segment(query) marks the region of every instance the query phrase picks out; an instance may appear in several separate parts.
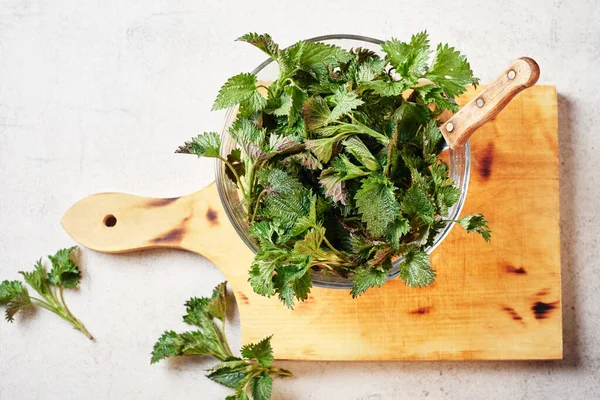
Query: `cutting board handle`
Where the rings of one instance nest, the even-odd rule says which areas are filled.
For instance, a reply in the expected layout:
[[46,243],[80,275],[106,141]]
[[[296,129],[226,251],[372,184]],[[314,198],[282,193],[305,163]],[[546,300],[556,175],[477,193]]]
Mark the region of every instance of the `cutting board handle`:
[[76,241],[91,249],[108,253],[120,253],[150,248],[178,248],[203,254],[203,244],[210,235],[214,236],[225,225],[229,225],[221,205],[214,183],[202,190],[182,197],[170,198],[150,198],[121,193],[99,193],[80,200],[67,211],[61,221],[63,227]]
[[485,89],[466,104],[451,118],[442,125],[441,130],[450,148],[454,149],[462,147],[476,130],[493,118],[520,92],[536,83],[540,74],[539,66],[533,59],[526,57],[518,59],[499,76]]

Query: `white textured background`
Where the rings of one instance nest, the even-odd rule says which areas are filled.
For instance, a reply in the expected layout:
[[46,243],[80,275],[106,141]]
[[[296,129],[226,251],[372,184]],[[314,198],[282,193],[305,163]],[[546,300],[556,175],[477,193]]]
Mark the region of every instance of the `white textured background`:
[[[428,29],[433,43],[446,40],[467,54],[476,73],[485,84],[514,59],[525,54],[538,60],[542,71],[540,83],[557,85],[559,95],[562,253],[565,360],[560,362],[397,362],[382,363],[281,362],[296,373],[296,379],[275,382],[274,399],[398,399],[402,398],[599,399],[600,265],[599,261],[600,177],[597,152],[600,97],[600,8],[597,1],[410,1],[284,1],[124,0],[0,0],[0,279],[17,279],[17,270],[30,268],[38,257],[74,243],[58,224],[62,215],[75,201],[98,191],[121,191],[151,196],[178,196],[201,188],[213,180],[213,162],[172,154],[175,148],[193,134],[219,128],[223,114],[209,111],[218,88],[229,76],[252,69],[266,57],[248,45],[233,40],[247,31],[268,31],[284,47],[297,40],[328,33],[355,33],[384,39],[393,36],[405,39],[418,30]],[[45,310],[18,317],[13,325],[0,320],[0,399],[218,399],[231,392],[203,377],[203,369],[213,363],[201,360],[165,362],[150,367],[149,356],[153,343],[165,328],[181,329],[182,304],[189,296],[206,294],[224,277],[202,257],[175,251],[149,251],[116,257],[82,250],[84,277],[80,291],[67,294],[67,302],[98,340],[93,343]],[[235,347],[239,346],[239,328],[235,316],[230,329]]]

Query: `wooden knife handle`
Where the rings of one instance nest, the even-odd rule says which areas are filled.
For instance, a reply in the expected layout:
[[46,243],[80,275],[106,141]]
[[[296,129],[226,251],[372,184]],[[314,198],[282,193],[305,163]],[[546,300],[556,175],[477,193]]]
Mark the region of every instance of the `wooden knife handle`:
[[493,118],[520,92],[536,83],[540,74],[539,66],[533,59],[526,57],[518,59],[478,95],[465,105],[452,117],[441,126],[441,130],[450,148],[455,149],[464,146],[472,134],[480,127]]

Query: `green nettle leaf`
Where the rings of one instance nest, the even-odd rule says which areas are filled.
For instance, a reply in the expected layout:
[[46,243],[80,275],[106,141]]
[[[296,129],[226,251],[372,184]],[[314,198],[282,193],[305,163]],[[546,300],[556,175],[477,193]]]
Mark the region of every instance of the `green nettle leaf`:
[[244,100],[240,101],[240,107],[243,107],[253,111],[259,111],[265,108],[267,101],[265,97],[256,89],[249,97]]
[[312,286],[311,275],[306,258],[304,261],[300,260],[296,262],[286,264],[277,268],[276,273],[273,279],[276,288],[280,299],[288,308],[293,309],[294,302],[294,298],[300,301],[306,300]]
[[431,165],[431,175],[433,180],[436,187],[445,187],[454,185],[454,181],[449,177],[449,169],[447,164],[442,161]]
[[387,280],[387,272],[379,269],[366,267],[358,268],[352,278],[353,282],[353,286],[351,292],[352,297],[355,298],[361,295],[368,289],[376,286],[381,287]]
[[278,98],[273,99],[269,99],[268,104],[269,109],[267,111],[271,114],[278,116],[287,116],[290,114],[290,110],[292,105],[292,100],[291,96],[285,93]]
[[463,226],[468,233],[473,232],[479,233],[483,237],[485,241],[489,242],[491,239],[491,230],[489,229],[488,222],[482,214],[472,214],[474,215],[469,215],[462,218],[457,221],[461,226]]
[[411,228],[408,220],[401,216],[397,216],[388,229],[389,229],[387,237],[391,244],[394,249],[399,250],[400,248],[400,241],[401,237],[409,232]]
[[263,128],[259,128],[254,122],[247,118],[239,118],[229,127],[229,132],[232,138],[241,146],[246,146],[251,143],[260,147],[264,143],[266,136],[266,130]]
[[269,159],[274,154],[268,155],[263,149],[257,145],[253,143],[249,143],[244,146],[244,151],[247,156],[255,163],[261,163]]
[[215,287],[211,297],[207,303],[207,311],[211,316],[224,322],[226,317],[226,282],[223,282]]
[[19,271],[20,274],[23,275],[25,282],[30,285],[33,289],[39,293],[44,297],[51,296],[50,290],[49,283],[46,271],[40,260],[38,260],[35,265],[34,270],[30,272]]
[[209,374],[205,375],[210,379],[227,387],[235,389],[244,379],[247,375],[247,371],[249,366],[245,361],[237,359],[239,360],[228,361],[222,362],[209,370]]
[[382,80],[373,80],[375,81],[366,82],[361,85],[358,90],[360,91],[369,90],[373,90],[376,95],[387,97],[396,96],[400,96],[403,92],[412,86],[416,82],[407,80],[396,81]]
[[183,345],[183,341],[179,335],[173,331],[165,331],[159,339],[154,346],[152,353],[151,362],[153,364],[158,362],[168,357],[180,355],[180,350]]
[[317,158],[320,162],[327,163],[331,158],[334,144],[338,141],[337,137],[330,137],[328,138],[314,139],[305,141],[305,145],[306,149],[312,152]]
[[226,108],[243,103],[251,109],[255,111],[260,111],[266,106],[267,101],[258,91],[256,85],[257,81],[255,75],[250,73],[241,73],[231,78],[222,86],[216,99],[213,105],[213,110],[217,110]]
[[369,172],[365,172],[359,167],[355,165],[350,161],[346,155],[341,154],[331,162],[332,167],[335,171],[339,178],[343,181],[358,178],[369,174]]
[[358,210],[362,215],[362,221],[366,223],[368,231],[375,237],[385,236],[388,227],[400,212],[400,208],[394,194],[396,189],[393,184],[387,177],[380,175],[374,175],[365,179],[362,184],[355,197]]
[[20,292],[10,299],[6,305],[5,319],[9,322],[14,322],[14,315],[19,311],[33,304],[32,303],[26,288],[23,288]]
[[326,125],[331,113],[329,108],[323,98],[319,96],[312,96],[303,102],[302,108],[302,112],[307,130],[309,132],[313,132],[317,129]]
[[295,44],[285,49],[280,52],[280,59],[278,60],[281,70],[281,76],[288,76],[295,66],[299,64],[303,53],[306,42],[304,41],[300,41]]
[[277,261],[269,259],[264,260],[255,260],[250,267],[249,276],[249,281],[254,291],[258,294],[269,297],[275,294],[275,286],[273,282],[273,277],[275,270],[278,265]]
[[271,221],[256,221],[255,219],[249,227],[248,233],[254,238],[258,240],[262,247],[263,247],[269,244],[274,244],[273,236],[276,231],[276,225]]
[[406,167],[408,167],[411,172],[411,178],[413,179],[413,183],[421,183],[424,179],[422,175],[418,171],[423,170],[424,166],[424,162],[423,158],[411,152],[413,150],[406,147],[400,151],[400,156]]
[[193,355],[211,354],[225,358],[227,357],[227,351],[223,348],[218,330],[213,321],[214,315],[211,314],[211,298],[191,298],[185,303],[186,309],[186,314],[183,318],[183,321],[198,328],[196,331],[182,333],[180,337],[184,342],[182,354]]
[[249,400],[249,398],[245,390],[246,390],[246,384],[244,384],[243,389],[240,389],[239,386],[236,390],[236,394],[233,398],[236,400]]
[[418,217],[426,223],[429,224],[433,223],[436,214],[434,205],[422,188],[421,188],[416,185],[414,185],[406,191],[401,203],[401,209],[405,214]]
[[269,193],[265,196],[265,200],[263,209],[263,213],[265,217],[282,220],[282,224],[293,226],[298,219],[308,214],[310,205],[310,199],[304,191],[291,194],[287,194],[283,192],[275,193]]
[[405,43],[396,39],[392,39],[382,44],[382,50],[386,53],[389,60],[399,74],[404,77],[412,76],[419,77],[426,72],[430,51],[429,42],[427,34],[425,31],[412,36],[410,43]]
[[259,342],[255,344],[248,344],[242,347],[241,352],[242,356],[246,358],[252,359],[256,359],[259,363],[263,367],[267,368],[271,366],[274,360],[273,352],[272,347],[270,343],[272,335],[265,338]]
[[325,254],[323,249],[321,249],[321,245],[323,242],[325,234],[325,228],[321,227],[317,227],[308,231],[303,239],[295,243],[294,247],[294,251],[301,254],[310,256],[314,258],[319,258]]
[[319,182],[325,190],[325,195],[327,198],[331,198],[334,203],[339,202],[347,206],[348,196],[344,183],[337,173],[337,171],[333,168],[329,168],[322,171],[319,178]]
[[363,63],[359,65],[356,75],[356,82],[359,86],[374,79],[382,73],[386,64],[385,60],[377,58],[371,58],[370,60]]
[[316,131],[321,137],[332,138],[336,141],[341,140],[348,136],[355,134],[367,135],[384,145],[387,146],[389,142],[389,138],[386,136],[372,129],[356,120],[351,123],[339,122],[337,123],[339,124],[327,126],[320,128]]
[[441,132],[438,128],[435,120],[430,120],[425,126],[423,132],[423,151],[425,155],[430,155],[434,154],[438,144],[443,137]]
[[283,194],[292,194],[296,191],[301,191],[305,189],[300,181],[295,178],[291,176],[286,172],[280,169],[270,169],[263,172],[260,179],[263,184],[267,185],[275,192]]
[[76,247],[70,247],[72,248],[61,249],[53,256],[48,257],[52,264],[52,268],[48,276],[49,281],[54,285],[61,285],[67,288],[75,288],[79,285],[81,274],[78,268],[71,259],[71,256]]
[[411,247],[408,251],[403,254],[404,258],[400,264],[400,279],[405,282],[408,286],[415,287],[421,287],[430,285],[434,280],[436,275],[433,269],[431,268],[428,254],[416,247]]
[[427,104],[434,103],[436,107],[440,112],[444,110],[449,110],[453,112],[457,112],[459,108],[455,101],[445,96],[442,90],[442,88],[433,84],[423,85],[424,86],[415,87],[416,92],[420,95],[424,103]]
[[264,370],[261,374],[253,378],[250,382],[250,390],[252,394],[254,400],[269,400],[271,397],[273,380]]
[[353,136],[343,141],[342,145],[343,144],[347,152],[354,156],[356,160],[366,167],[369,171],[377,171],[381,169],[381,165],[368,148],[361,140]]
[[311,153],[306,151],[299,153],[295,154],[287,158],[289,161],[293,160],[297,162],[305,168],[309,170],[323,170],[323,164]]
[[430,112],[427,107],[415,103],[405,102],[394,112],[394,118],[397,123],[397,127],[399,134],[399,142],[416,142],[416,139],[420,139],[418,133],[422,126],[430,120]]
[[347,62],[352,59],[352,55],[347,51],[338,46],[315,42],[305,42],[303,50],[299,58],[299,64],[303,67],[318,75],[324,75],[327,71],[325,64],[335,65],[343,62]]
[[291,97],[291,101],[290,108],[288,116],[288,121],[289,125],[295,124],[298,119],[303,115],[303,105],[308,96],[306,92],[297,86],[287,86],[285,89],[286,94]]
[[440,44],[437,48],[432,68],[427,73],[424,77],[440,87],[449,98],[453,98],[465,92],[468,84],[478,85],[479,80],[473,77],[473,73],[471,69],[470,65],[465,56],[461,54],[452,47]]
[[295,237],[300,235],[304,233],[309,229],[318,227],[316,205],[317,201],[314,195],[311,200],[309,215],[308,216],[304,216],[298,219],[294,227],[290,233],[290,237]]
[[438,211],[440,215],[445,216],[448,214],[448,209],[454,205],[458,201],[460,197],[460,191],[457,187],[451,186],[447,186],[438,188],[435,196],[436,204]]
[[333,94],[333,100],[336,105],[331,111],[329,116],[325,122],[325,124],[329,124],[337,120],[344,115],[355,109],[359,106],[363,104],[363,102],[354,91],[348,91],[344,88],[341,88]]
[[12,281],[4,280],[0,285],[0,305],[6,304],[11,300],[18,295],[24,290],[26,290],[22,285],[21,281]]
[[249,33],[242,36],[237,39],[239,41],[243,41],[252,44],[264,52],[272,58],[276,60],[279,56],[279,47],[272,39],[270,35],[266,34]]
[[275,134],[271,134],[269,138],[269,142],[268,149],[269,153],[282,154],[286,154],[295,152],[300,151],[304,149],[304,145],[296,141],[294,137]]
[[216,132],[210,132],[201,134],[191,140],[192,141],[187,142],[176,151],[176,153],[193,154],[197,155],[199,157],[219,157],[221,144],[220,137]]

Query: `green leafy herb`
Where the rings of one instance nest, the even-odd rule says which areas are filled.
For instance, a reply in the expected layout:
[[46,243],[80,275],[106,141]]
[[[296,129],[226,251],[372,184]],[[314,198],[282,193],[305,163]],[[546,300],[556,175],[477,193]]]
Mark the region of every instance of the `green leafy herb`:
[[223,86],[213,105],[213,110],[217,110],[230,107],[239,104],[254,111],[258,111],[265,107],[267,103],[266,99],[259,93],[256,87],[256,76],[250,73],[242,73],[229,79]]
[[247,344],[241,348],[241,357],[235,356],[230,349],[225,332],[226,309],[226,282],[222,282],[214,289],[211,297],[191,298],[185,303],[186,313],[183,318],[184,322],[192,326],[194,330],[181,333],[177,333],[173,331],[165,331],[155,344],[151,356],[151,363],[156,363],[168,357],[181,356],[211,356],[219,360],[219,364],[207,370],[207,377],[212,380],[227,387],[235,389],[235,394],[227,397],[227,399],[241,399],[268,400],[271,396],[273,380],[271,376],[289,377],[293,374],[287,370],[273,366],[274,359],[270,336],[255,344]]
[[353,276],[353,282],[354,284],[350,294],[354,297],[357,297],[366,291],[366,290],[375,286],[381,287],[385,283],[387,279],[387,273],[383,270],[374,268],[364,267],[356,270]]
[[366,224],[366,228],[374,237],[380,237],[385,235],[389,226],[400,212],[400,207],[396,199],[395,193],[396,189],[392,182],[386,176],[380,175],[372,175],[362,181],[362,184],[355,197],[358,210],[362,220]]
[[72,259],[72,254],[76,247],[59,250],[55,255],[48,256],[53,266],[48,274],[41,260],[37,261],[33,270],[28,272],[19,272],[24,278],[25,282],[39,294],[41,298],[31,296],[25,286],[19,281],[3,281],[0,285],[0,305],[6,305],[5,319],[13,323],[15,314],[19,311],[31,307],[39,307],[49,310],[68,322],[76,329],[85,334],[90,339],[94,339],[81,322],[71,313],[64,300],[63,288],[78,288],[82,273]]
[[488,225],[487,221],[482,214],[475,214],[473,215],[469,215],[462,218],[457,221],[460,225],[464,227],[467,232],[475,232],[480,234],[488,243],[491,239],[491,232]]
[[222,87],[215,102],[215,109],[239,105],[237,120],[229,128],[229,133],[239,146],[226,157],[220,155],[220,142],[215,134],[204,134],[183,145],[179,152],[221,158],[227,175],[239,189],[249,226],[249,233],[260,247],[250,268],[249,281],[258,294],[277,297],[289,307],[308,298],[311,288],[311,275],[316,272],[351,279],[354,284],[351,295],[355,297],[386,281],[395,265],[399,270],[399,277],[410,287],[427,286],[435,280],[435,274],[426,251],[448,224],[457,223],[470,232],[478,232],[486,241],[490,239],[490,230],[482,214],[466,216],[456,221],[448,220],[448,213],[460,198],[460,190],[449,175],[449,169],[438,153],[443,149],[439,117],[444,110],[458,111],[454,97],[465,92],[467,85],[478,85],[466,57],[445,43],[431,48],[427,33],[419,32],[406,42],[393,38],[382,44],[380,53],[360,48],[348,50],[329,44],[302,41],[282,50],[268,34],[250,33],[238,38],[259,48],[279,65],[279,75],[260,96],[255,75],[243,73],[229,79]]
[[215,132],[210,132],[199,135],[179,148],[177,152],[181,153],[194,154],[200,157],[219,157],[220,147],[220,136]]
[[424,251],[416,247],[410,247],[409,250],[404,253],[404,258],[400,265],[400,277],[408,286],[419,286],[417,287],[427,286],[433,282],[435,278],[435,273],[431,267],[429,257]]
[[243,41],[252,44],[264,52],[272,58],[277,59],[279,55],[279,46],[275,43],[273,41],[269,34],[265,34],[249,33],[244,35],[237,39],[239,41]]

